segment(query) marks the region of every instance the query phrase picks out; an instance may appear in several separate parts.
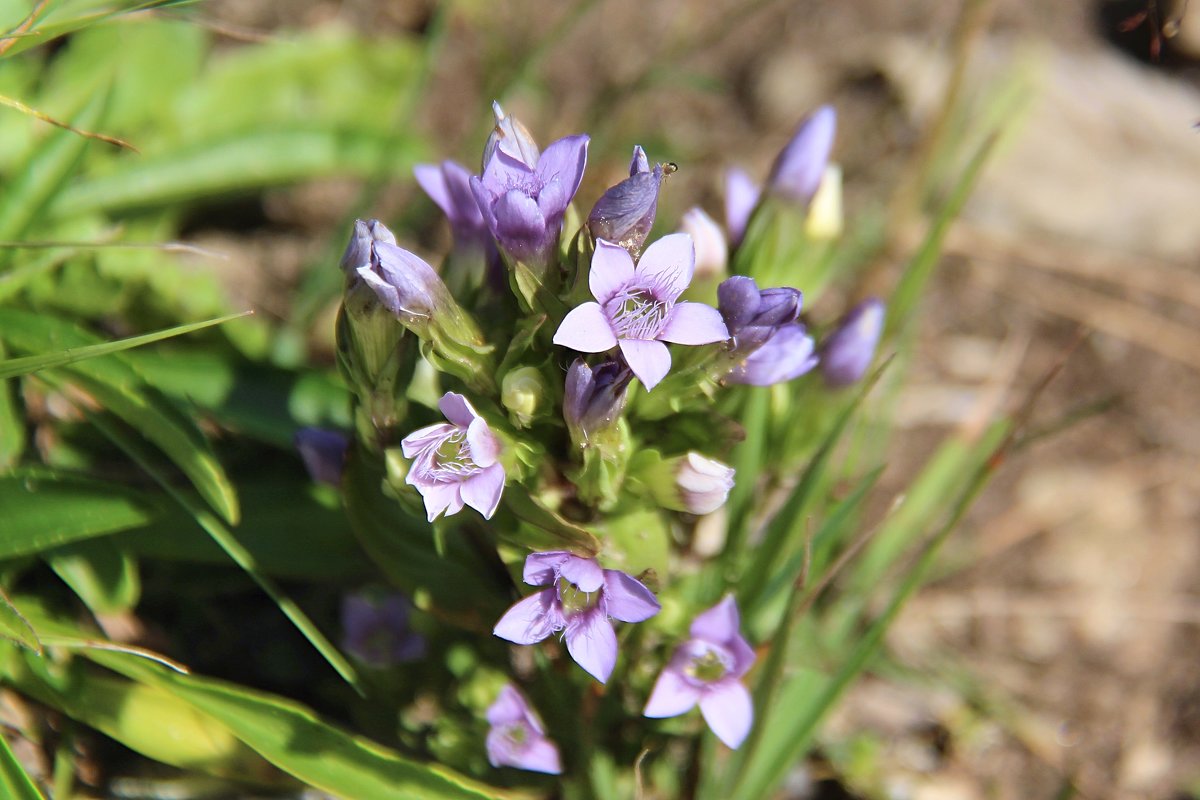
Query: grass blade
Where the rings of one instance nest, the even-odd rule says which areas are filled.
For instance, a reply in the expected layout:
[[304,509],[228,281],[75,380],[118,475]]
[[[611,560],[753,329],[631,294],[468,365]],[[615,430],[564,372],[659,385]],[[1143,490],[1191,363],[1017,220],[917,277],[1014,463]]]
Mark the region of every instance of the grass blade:
[[42,645],[35,630],[2,590],[0,590],[0,636],[16,642],[39,654],[42,654]]
[[43,796],[15,756],[4,737],[0,736],[0,795],[11,800],[45,800]]

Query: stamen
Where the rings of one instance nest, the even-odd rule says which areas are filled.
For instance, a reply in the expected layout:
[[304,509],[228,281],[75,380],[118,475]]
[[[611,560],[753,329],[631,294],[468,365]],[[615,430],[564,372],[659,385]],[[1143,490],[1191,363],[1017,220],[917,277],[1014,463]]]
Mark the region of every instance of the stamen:
[[620,339],[634,339],[651,340],[656,339],[665,323],[672,306],[669,302],[657,299],[645,289],[623,290],[612,298],[606,305],[605,311],[612,323],[616,336]]

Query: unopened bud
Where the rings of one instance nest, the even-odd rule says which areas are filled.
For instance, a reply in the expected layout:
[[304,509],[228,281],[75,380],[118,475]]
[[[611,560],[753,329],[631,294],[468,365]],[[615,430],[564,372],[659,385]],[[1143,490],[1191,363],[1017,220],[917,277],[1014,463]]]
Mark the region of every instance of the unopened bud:
[[818,189],[811,202],[805,224],[805,231],[810,238],[816,240],[829,240],[837,238],[841,234],[843,227],[842,194],[842,177],[841,168],[835,164],[829,164],[826,168]]
[[834,387],[844,387],[859,381],[866,372],[873,358],[883,330],[885,315],[885,305],[877,298],[868,298],[849,312],[823,344],[821,351],[821,371],[827,385]]
[[655,220],[659,193],[664,176],[668,173],[661,164],[652,170],[635,172],[628,178],[608,189],[595,204],[588,217],[588,228],[594,237],[619,244],[636,256],[649,233]]
[[695,279],[699,280],[716,277],[725,273],[728,260],[728,245],[724,234],[719,225],[699,207],[692,207],[681,217],[680,230],[691,236],[695,246]]
[[648,485],[659,504],[666,508],[698,515],[711,513],[724,505],[734,484],[735,469],[693,451],[685,455],[664,459],[646,476]]
[[507,373],[501,381],[501,402],[519,427],[528,427],[537,411],[546,405],[548,388],[540,371],[533,367],[521,367]]
[[349,442],[345,435],[336,431],[314,427],[303,427],[294,434],[294,443],[312,480],[316,482],[336,486],[340,485]]
[[768,181],[768,192],[803,205],[808,205],[812,200],[822,180],[836,134],[836,113],[832,106],[821,106],[801,122],[792,138],[779,154],[774,162]]

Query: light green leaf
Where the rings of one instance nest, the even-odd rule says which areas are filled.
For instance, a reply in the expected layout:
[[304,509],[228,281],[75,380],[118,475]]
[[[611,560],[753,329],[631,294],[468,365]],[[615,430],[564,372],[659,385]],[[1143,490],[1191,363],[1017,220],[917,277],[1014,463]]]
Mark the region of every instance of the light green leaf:
[[141,593],[141,584],[136,561],[127,553],[117,547],[110,538],[78,542],[43,554],[45,560],[54,571],[76,594],[94,614],[110,614],[128,611],[136,605]]
[[0,736],[0,795],[9,800],[44,800],[43,796],[15,756],[4,737]]
[[0,590],[0,637],[9,638],[41,655],[42,646],[35,630],[2,590]]
[[217,325],[245,316],[252,312],[243,312],[205,321],[183,325],[147,334],[105,343],[82,346],[54,352],[0,361],[0,380],[31,373],[44,369],[63,366],[89,359],[141,346]]
[[0,506],[3,510],[3,534],[0,538],[0,559],[41,552],[66,543],[142,526],[154,519],[160,512],[150,498],[115,484],[43,470],[20,470],[16,474],[0,477]]
[[[0,378],[0,471],[7,471],[18,463],[24,451],[26,439],[25,420],[19,410],[14,391],[18,389],[18,384]],[[2,340],[0,340],[0,367],[2,367],[6,351]]]
[[[106,358],[80,361],[42,377],[53,385],[60,385],[67,380],[74,382],[95,399],[101,406],[121,419],[162,450],[227,522],[236,524],[239,514],[236,492],[210,447],[193,422],[165,397],[147,385],[118,353]],[[11,348],[35,353],[97,344],[97,338],[70,323],[50,316],[14,309],[0,309],[0,336]]]
[[512,797],[510,793],[481,784],[438,765],[417,763],[369,740],[353,736],[322,721],[311,709],[286,699],[220,681],[166,671],[119,653],[90,652],[87,657],[146,685],[166,691],[226,726],[233,734],[273,764],[311,786],[352,800],[393,800],[404,797],[413,800],[479,800]]

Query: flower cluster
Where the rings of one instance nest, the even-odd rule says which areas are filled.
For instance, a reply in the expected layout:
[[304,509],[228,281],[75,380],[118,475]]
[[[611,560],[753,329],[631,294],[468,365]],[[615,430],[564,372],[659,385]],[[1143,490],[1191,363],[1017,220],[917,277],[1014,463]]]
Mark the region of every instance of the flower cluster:
[[[384,547],[395,582],[417,600],[486,596],[495,616],[460,607],[445,617],[491,626],[495,636],[554,661],[564,653],[601,685],[627,677],[645,699],[645,718],[675,717],[696,707],[721,742],[736,749],[753,726],[753,705],[745,681],[755,661],[733,593],[693,617],[686,637],[671,638],[681,614],[659,614],[666,597],[685,607],[698,593],[677,578],[703,557],[698,546],[685,559],[674,556],[699,518],[717,522],[738,481],[754,482],[724,463],[743,436],[730,412],[757,388],[798,380],[825,403],[843,402],[835,389],[858,382],[868,370],[884,330],[884,304],[868,299],[829,329],[800,317],[806,299],[784,271],[793,251],[771,250],[771,241],[789,241],[801,252],[840,225],[836,170],[828,163],[836,128],[833,108],[823,107],[805,120],[775,162],[762,190],[741,170],[728,173],[724,229],[699,207],[684,213],[677,232],[651,239],[663,192],[677,165],[654,162],[636,146],[626,176],[602,194],[585,217],[572,207],[587,163],[589,137],[571,134],[542,149],[524,125],[497,105],[478,175],[452,161],[417,166],[416,180],[450,223],[455,248],[438,269],[408,249],[378,220],[358,221],[342,262],[347,287],[338,329],[339,361],[356,397],[354,443],[325,432],[306,432],[297,442],[314,479],[345,489],[349,505],[381,486],[405,520],[439,521],[427,551],[417,521]],[[563,772],[563,759],[548,730],[516,683],[535,680],[519,668],[487,709],[486,755],[491,764],[553,774]],[[347,649],[367,664],[382,665],[414,657],[427,643],[408,631],[409,601],[353,598],[343,608]],[[650,688],[648,672],[618,671],[620,650],[664,665]],[[771,224],[803,228],[800,238],[768,237]],[[454,574],[455,557],[484,568]],[[519,598],[517,571],[521,583],[535,590]],[[482,575],[500,573],[499,589]],[[554,696],[531,685],[531,697]],[[359,517],[378,519],[375,507]]]

